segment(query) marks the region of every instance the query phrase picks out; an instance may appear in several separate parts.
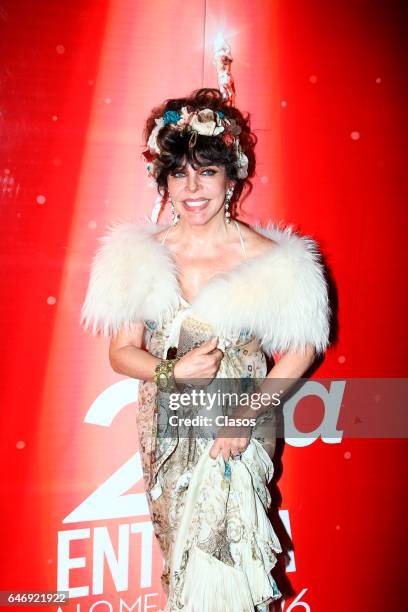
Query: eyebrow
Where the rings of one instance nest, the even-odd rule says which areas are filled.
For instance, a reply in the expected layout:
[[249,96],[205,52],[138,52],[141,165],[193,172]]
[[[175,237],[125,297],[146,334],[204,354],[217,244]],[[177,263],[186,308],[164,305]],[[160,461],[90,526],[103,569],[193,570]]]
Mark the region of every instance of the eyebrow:
[[[206,165],[198,166],[198,169],[211,168],[217,168],[219,167],[215,164],[204,164]],[[185,166],[181,166],[177,167],[175,171],[178,171],[185,170],[187,166],[187,164],[183,165]]]

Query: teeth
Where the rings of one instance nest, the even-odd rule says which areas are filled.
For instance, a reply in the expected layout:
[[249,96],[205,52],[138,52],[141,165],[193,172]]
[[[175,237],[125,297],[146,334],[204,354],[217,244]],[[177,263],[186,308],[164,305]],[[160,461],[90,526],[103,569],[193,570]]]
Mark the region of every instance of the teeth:
[[199,201],[194,201],[196,202],[189,201],[185,201],[185,204],[190,207],[195,207],[202,206],[202,205],[207,203],[209,201],[207,200],[201,200]]

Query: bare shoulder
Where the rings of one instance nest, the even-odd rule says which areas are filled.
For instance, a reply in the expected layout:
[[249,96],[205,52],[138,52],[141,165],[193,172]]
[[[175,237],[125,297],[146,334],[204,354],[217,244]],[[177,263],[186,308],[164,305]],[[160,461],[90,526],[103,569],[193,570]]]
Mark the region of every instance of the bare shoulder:
[[158,232],[151,234],[151,236],[155,241],[160,242],[161,242],[165,235],[168,229],[169,228],[166,228]]
[[238,222],[244,240],[247,253],[248,257],[255,257],[259,255],[265,254],[270,251],[276,246],[276,242],[272,240],[267,237],[260,234],[250,227],[240,222]]

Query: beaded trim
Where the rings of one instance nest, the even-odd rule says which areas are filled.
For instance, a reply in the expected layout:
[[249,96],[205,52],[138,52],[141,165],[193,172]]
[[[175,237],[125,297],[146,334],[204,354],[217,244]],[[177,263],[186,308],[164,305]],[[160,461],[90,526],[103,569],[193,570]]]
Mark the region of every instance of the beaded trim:
[[170,392],[173,391],[178,391],[174,376],[174,368],[176,363],[179,359],[166,359],[168,360],[163,360],[158,364],[156,365],[153,376],[153,381],[157,386],[160,391]]

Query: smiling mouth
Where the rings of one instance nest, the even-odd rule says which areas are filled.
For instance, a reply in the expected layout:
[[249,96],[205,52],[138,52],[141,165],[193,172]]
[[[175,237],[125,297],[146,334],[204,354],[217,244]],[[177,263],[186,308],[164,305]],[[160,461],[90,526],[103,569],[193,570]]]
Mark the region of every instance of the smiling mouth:
[[200,199],[202,200],[188,200],[183,202],[183,204],[187,209],[191,209],[200,210],[204,208],[208,205],[209,201],[210,200],[204,199]]

